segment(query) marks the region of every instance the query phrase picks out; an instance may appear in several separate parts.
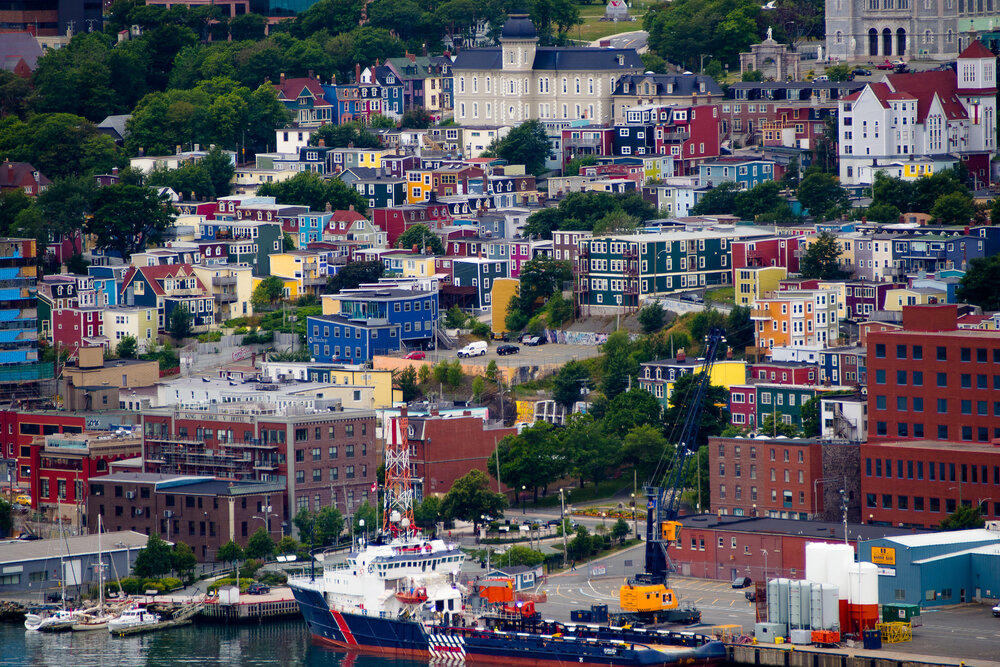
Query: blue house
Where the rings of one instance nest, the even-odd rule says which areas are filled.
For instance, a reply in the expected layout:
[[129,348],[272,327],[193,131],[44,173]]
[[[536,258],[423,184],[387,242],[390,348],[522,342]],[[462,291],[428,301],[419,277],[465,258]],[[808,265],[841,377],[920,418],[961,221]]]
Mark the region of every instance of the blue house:
[[648,124],[620,125],[615,126],[612,139],[615,155],[629,156],[651,154],[656,153],[655,129],[653,123]]
[[496,279],[509,277],[509,260],[491,259],[475,257],[462,257],[454,259],[453,266],[453,285],[457,287],[464,287],[471,286],[476,288],[476,293],[472,308],[478,310],[486,310],[491,308],[491,293],[493,284]]
[[90,265],[88,268],[88,274],[94,278],[94,289],[99,294],[104,294],[105,302],[108,306],[114,306],[119,305],[119,290],[124,278],[125,273],[128,266],[124,265],[116,266],[98,266]]
[[774,161],[766,160],[735,158],[722,158],[699,165],[699,185],[715,187],[725,182],[735,182],[744,190],[750,189],[761,183],[773,180],[774,176]]
[[300,214],[298,217],[298,248],[304,248],[309,243],[323,240],[323,231],[333,216],[333,212],[317,213],[311,212],[307,214]]
[[405,347],[423,347],[432,340],[438,317],[438,293],[397,289],[358,289],[343,291],[339,294],[325,297],[333,303],[336,314],[309,317],[307,325],[307,340],[315,360],[324,362],[343,361],[358,363],[371,360],[373,355],[397,352]]
[[378,86],[382,99],[382,114],[396,120],[400,119],[404,112],[404,105],[403,84],[389,67],[383,66],[367,68],[362,74],[362,83],[372,83]]

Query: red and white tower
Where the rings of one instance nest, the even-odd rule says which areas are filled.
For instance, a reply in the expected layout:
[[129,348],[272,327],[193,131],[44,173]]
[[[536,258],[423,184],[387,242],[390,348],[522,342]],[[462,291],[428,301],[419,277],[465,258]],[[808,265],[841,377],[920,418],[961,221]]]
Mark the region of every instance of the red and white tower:
[[383,535],[394,537],[408,537],[416,532],[413,510],[413,492],[411,480],[410,451],[408,443],[408,420],[406,408],[402,407],[400,417],[390,418],[385,439],[385,480],[382,531]]

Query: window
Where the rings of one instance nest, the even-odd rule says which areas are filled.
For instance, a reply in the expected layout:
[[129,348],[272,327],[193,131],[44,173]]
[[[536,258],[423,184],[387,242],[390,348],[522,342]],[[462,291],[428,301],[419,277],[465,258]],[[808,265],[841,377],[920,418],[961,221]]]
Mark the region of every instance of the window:
[[942,372],[938,372],[936,375],[936,387],[947,387],[947,373]]
[[936,361],[947,361],[947,348],[943,346],[936,346]]

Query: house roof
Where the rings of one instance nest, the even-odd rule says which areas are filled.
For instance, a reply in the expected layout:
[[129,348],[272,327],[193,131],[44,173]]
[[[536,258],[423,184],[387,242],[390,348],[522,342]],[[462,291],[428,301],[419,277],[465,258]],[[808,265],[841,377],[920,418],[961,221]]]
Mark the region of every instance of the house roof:
[[981,41],[977,40],[970,43],[968,47],[959,54],[958,58],[963,59],[994,58],[996,57]]
[[627,75],[619,78],[611,95],[635,94],[635,86],[630,89],[634,92],[628,93],[623,92],[623,84],[634,86],[647,82],[651,83],[653,87],[651,95],[667,95],[667,84],[672,84],[672,95],[690,98],[691,94],[699,94],[701,84],[705,84],[705,93],[722,96],[723,91],[712,77],[701,75],[649,74]]
[[968,529],[970,530],[948,531],[899,535],[895,536],[887,536],[886,539],[906,547],[942,546],[952,544],[965,544],[977,542],[987,542],[1000,540],[1000,533],[983,529]]
[[537,39],[538,35],[534,24],[526,14],[511,14],[503,26],[501,36],[502,39],[512,39],[516,40],[533,39]]
[[112,130],[117,133],[119,137],[123,138],[127,137],[126,124],[131,117],[130,113],[121,115],[109,115],[97,125],[99,130]]
[[352,209],[353,210],[338,210],[333,212],[330,222],[353,222],[366,221],[367,219],[365,216]]
[[307,77],[286,79],[278,84],[273,84],[278,94],[279,99],[286,101],[296,100],[302,93],[304,89],[315,99],[314,105],[321,106],[331,105],[325,98],[325,93],[319,81]]
[[12,32],[3,34],[3,39],[0,39],[0,59],[4,64],[4,68],[8,69],[6,63],[12,61],[11,70],[22,58],[31,71],[35,69],[37,61],[43,54],[42,50],[35,38],[29,32]]
[[162,265],[139,267],[132,267],[126,274],[123,280],[123,290],[127,287],[136,274],[141,273],[150,285],[156,295],[161,296],[166,294],[160,281],[179,276],[194,277],[201,289],[205,289],[199,278],[193,274],[190,264],[168,264]]
[[[0,188],[20,188],[35,182],[34,172],[37,170],[30,163],[24,162],[12,162],[6,159],[0,167]],[[38,185],[42,186],[51,184],[51,180],[39,171],[37,181]]]
[[37,560],[56,561],[63,557],[79,557],[83,555],[96,554],[100,548],[106,556],[109,552],[144,548],[149,539],[147,535],[133,531],[117,531],[98,534],[32,541],[15,541],[5,544],[0,555],[0,563],[14,564]]
[[[915,99],[911,95],[894,91],[888,84],[881,82],[877,82],[868,84],[867,89],[872,92],[883,107],[887,109],[890,107],[889,102],[893,100],[909,99]],[[865,88],[843,98],[843,101],[857,101],[865,91]],[[904,77],[910,75],[900,75]]]
[[935,96],[939,99],[948,120],[968,118],[967,111],[956,96],[957,82],[956,73],[950,69],[946,71],[932,71],[904,74],[895,74],[888,76],[888,83],[895,92],[906,93],[917,99],[918,103],[917,123],[923,123]]
[[[640,69],[644,66],[635,49],[606,49],[586,47],[541,47],[536,49],[532,69],[536,70],[603,71],[629,69]],[[502,49],[498,48],[467,49],[459,53],[453,66],[457,70],[502,70]],[[623,61],[619,65],[618,56],[623,56]]]

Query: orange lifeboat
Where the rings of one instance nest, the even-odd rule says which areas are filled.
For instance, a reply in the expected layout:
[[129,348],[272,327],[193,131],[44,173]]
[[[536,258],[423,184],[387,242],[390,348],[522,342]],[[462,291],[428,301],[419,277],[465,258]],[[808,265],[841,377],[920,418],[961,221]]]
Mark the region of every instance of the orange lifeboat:
[[411,589],[407,591],[399,591],[394,594],[401,602],[408,604],[417,604],[426,602],[428,598],[426,588],[420,587],[421,588]]

